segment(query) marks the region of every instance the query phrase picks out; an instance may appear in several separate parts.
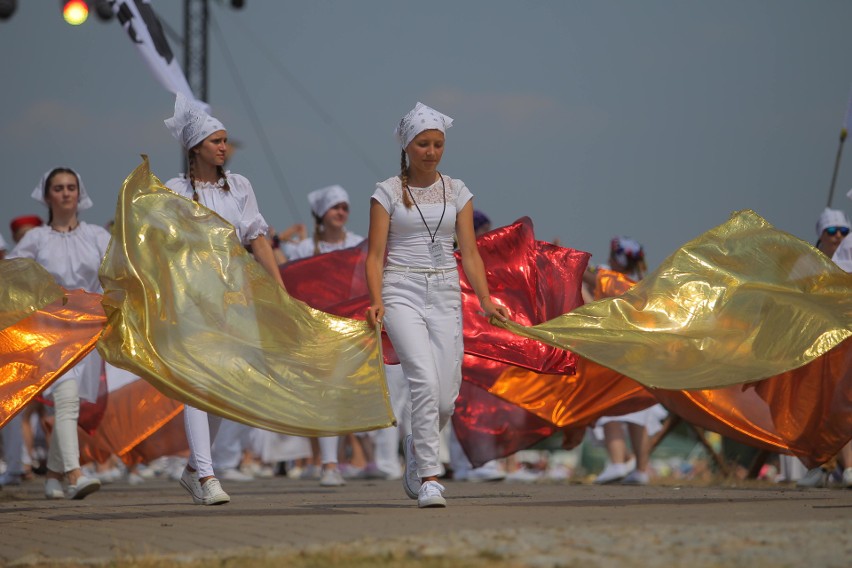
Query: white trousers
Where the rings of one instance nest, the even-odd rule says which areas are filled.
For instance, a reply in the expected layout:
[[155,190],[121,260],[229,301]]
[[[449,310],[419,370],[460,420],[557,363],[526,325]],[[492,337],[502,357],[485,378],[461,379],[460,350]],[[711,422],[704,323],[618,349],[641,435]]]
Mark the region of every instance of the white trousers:
[[402,371],[409,385],[411,401],[411,428],[419,477],[438,476],[442,471],[439,455],[440,447],[440,431],[451,418],[460,387],[463,350],[461,296],[458,275],[454,269],[437,273],[424,273],[389,271],[384,274],[382,296],[385,309],[384,326],[400,360]]
[[23,456],[24,452],[23,445],[22,427],[23,421],[23,410],[17,414],[17,415],[7,422],[0,432],[2,434],[3,450],[3,455],[7,468],[7,473],[20,476],[23,472]]
[[320,451],[320,457],[322,465],[331,464],[338,464],[339,436],[331,436],[329,437],[318,437],[318,443]]
[[47,458],[47,466],[49,470],[62,474],[79,468],[79,447],[77,431],[80,405],[77,380],[67,380],[54,386],[52,395],[54,404],[54,428]]
[[211,454],[214,470],[219,472],[229,469],[238,469],[242,460],[243,449],[250,448],[250,439],[252,427],[227,419],[222,419],[215,440],[211,445]]
[[212,444],[216,437],[222,418],[190,406],[185,404],[184,411],[184,417],[186,436],[190,451],[188,463],[191,468],[197,471],[199,478],[214,476],[211,453]]

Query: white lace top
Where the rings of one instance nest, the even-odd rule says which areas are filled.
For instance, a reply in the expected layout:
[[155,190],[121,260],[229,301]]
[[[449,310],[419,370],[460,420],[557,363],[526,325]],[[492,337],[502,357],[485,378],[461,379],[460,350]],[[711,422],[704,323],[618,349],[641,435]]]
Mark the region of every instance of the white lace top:
[[[336,243],[330,243],[323,241],[319,241],[319,253],[326,253],[352,247],[357,245],[363,241],[363,237],[347,231],[344,241]],[[311,236],[297,243],[291,250],[291,254],[287,255],[288,260],[295,260],[314,256],[315,244]]]
[[[390,227],[388,237],[388,264],[418,268],[456,268],[456,263],[453,256],[453,241],[457,213],[474,197],[462,181],[442,175],[440,180],[425,188],[410,187],[414,201],[417,205],[407,210],[402,200],[402,184],[399,177],[395,176],[377,184],[377,188],[371,198],[383,206],[390,216]],[[443,265],[434,267],[429,249],[430,241],[430,231],[435,237],[435,242],[440,242],[443,252]],[[446,209],[444,212],[444,189],[446,193]],[[439,224],[443,212],[443,218]]]
[[[216,184],[208,182],[196,182],[196,188],[199,198],[199,203],[214,211],[234,226],[238,237],[243,245],[247,245],[257,237],[267,232],[268,225],[260,212],[253,189],[249,181],[242,175],[226,172],[226,176],[230,189],[226,191]],[[169,179],[164,185],[174,192],[189,199],[193,199],[193,192],[189,181],[185,176]]]

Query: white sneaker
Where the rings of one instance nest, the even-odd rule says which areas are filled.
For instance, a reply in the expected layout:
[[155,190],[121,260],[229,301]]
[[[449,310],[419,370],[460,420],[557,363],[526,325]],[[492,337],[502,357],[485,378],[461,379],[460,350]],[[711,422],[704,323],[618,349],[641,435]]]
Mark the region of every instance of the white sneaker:
[[211,478],[202,485],[202,498],[201,500],[203,505],[218,505],[230,502],[230,497],[221,487],[219,480],[215,478]]
[[848,467],[843,470],[842,476],[842,486],[845,488],[852,489],[852,467]]
[[221,471],[221,475],[217,475],[222,479],[229,481],[240,482],[246,482],[253,481],[254,477],[235,468],[229,468]]
[[421,481],[417,473],[417,462],[414,454],[413,441],[413,436],[410,434],[405,437],[403,447],[405,466],[402,481],[403,486],[406,493],[411,499],[419,499],[419,491],[421,488]]
[[609,463],[604,469],[594,480],[594,484],[605,484],[614,483],[620,481],[627,476],[629,470],[626,463]]
[[491,461],[478,468],[475,468],[468,471],[464,477],[467,481],[476,482],[488,482],[501,481],[506,478],[506,473],[502,471],[496,462]]
[[54,478],[48,478],[45,482],[45,497],[48,499],[65,499],[65,493],[63,489],[62,485],[60,481]]
[[825,488],[828,484],[828,472],[821,467],[818,467],[811,469],[800,479],[796,482],[796,486],[800,488]]
[[435,481],[427,481],[420,486],[418,498],[418,508],[429,508],[446,507],[446,501],[442,494],[445,489],[442,485]]
[[191,472],[185,467],[182,474],[180,477],[179,483],[191,496],[194,504],[202,504],[202,489],[197,477],[197,472]]
[[345,481],[340,471],[336,468],[327,468],[322,471],[319,484],[324,487],[339,487],[345,485]]
[[648,473],[637,470],[632,470],[627,476],[622,479],[620,483],[623,485],[649,485],[649,477]]
[[522,466],[506,476],[505,481],[515,483],[534,483],[538,481],[542,478],[542,472],[532,470],[524,466]]
[[101,488],[101,481],[97,479],[81,475],[74,485],[68,485],[66,492],[66,499],[80,500],[83,499],[90,494],[97,491]]

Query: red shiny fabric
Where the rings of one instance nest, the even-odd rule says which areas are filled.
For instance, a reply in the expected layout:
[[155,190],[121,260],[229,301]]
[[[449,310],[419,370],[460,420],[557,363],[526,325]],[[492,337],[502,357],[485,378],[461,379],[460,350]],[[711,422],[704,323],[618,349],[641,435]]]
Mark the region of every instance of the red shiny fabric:
[[[484,264],[493,301],[508,307],[515,320],[528,325],[544,322],[582,305],[581,289],[582,275],[590,257],[588,253],[560,247],[535,240],[531,219],[524,217],[511,225],[494,230],[480,237],[477,241]],[[363,243],[358,246],[291,262],[280,268],[288,293],[316,308],[337,315],[363,320],[369,303],[364,267],[367,245]],[[576,357],[569,352],[518,336],[506,330],[493,326],[481,314],[479,303],[463,271],[460,257],[457,253],[462,293],[464,325],[464,348],[467,353],[539,371],[567,374],[573,372]],[[389,342],[385,340],[385,361],[390,364],[398,362]]]
[[558,429],[550,423],[521,407],[506,401],[488,392],[488,388],[506,368],[505,364],[475,356],[465,355],[463,363],[463,380],[452,421],[457,439],[475,468],[491,460],[510,455],[531,446],[555,433]]

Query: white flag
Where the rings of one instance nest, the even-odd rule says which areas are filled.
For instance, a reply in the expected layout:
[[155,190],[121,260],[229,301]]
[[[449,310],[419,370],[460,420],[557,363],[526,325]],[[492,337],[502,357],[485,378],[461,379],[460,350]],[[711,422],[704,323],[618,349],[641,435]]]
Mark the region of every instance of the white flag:
[[[131,40],[137,47],[143,59],[160,84],[166,89],[175,95],[180,92],[190,100],[196,100],[182,70],[178,64],[165,36],[161,24],[148,0],[112,0],[111,5],[114,13]],[[209,110],[208,106],[202,101],[205,107]]]

